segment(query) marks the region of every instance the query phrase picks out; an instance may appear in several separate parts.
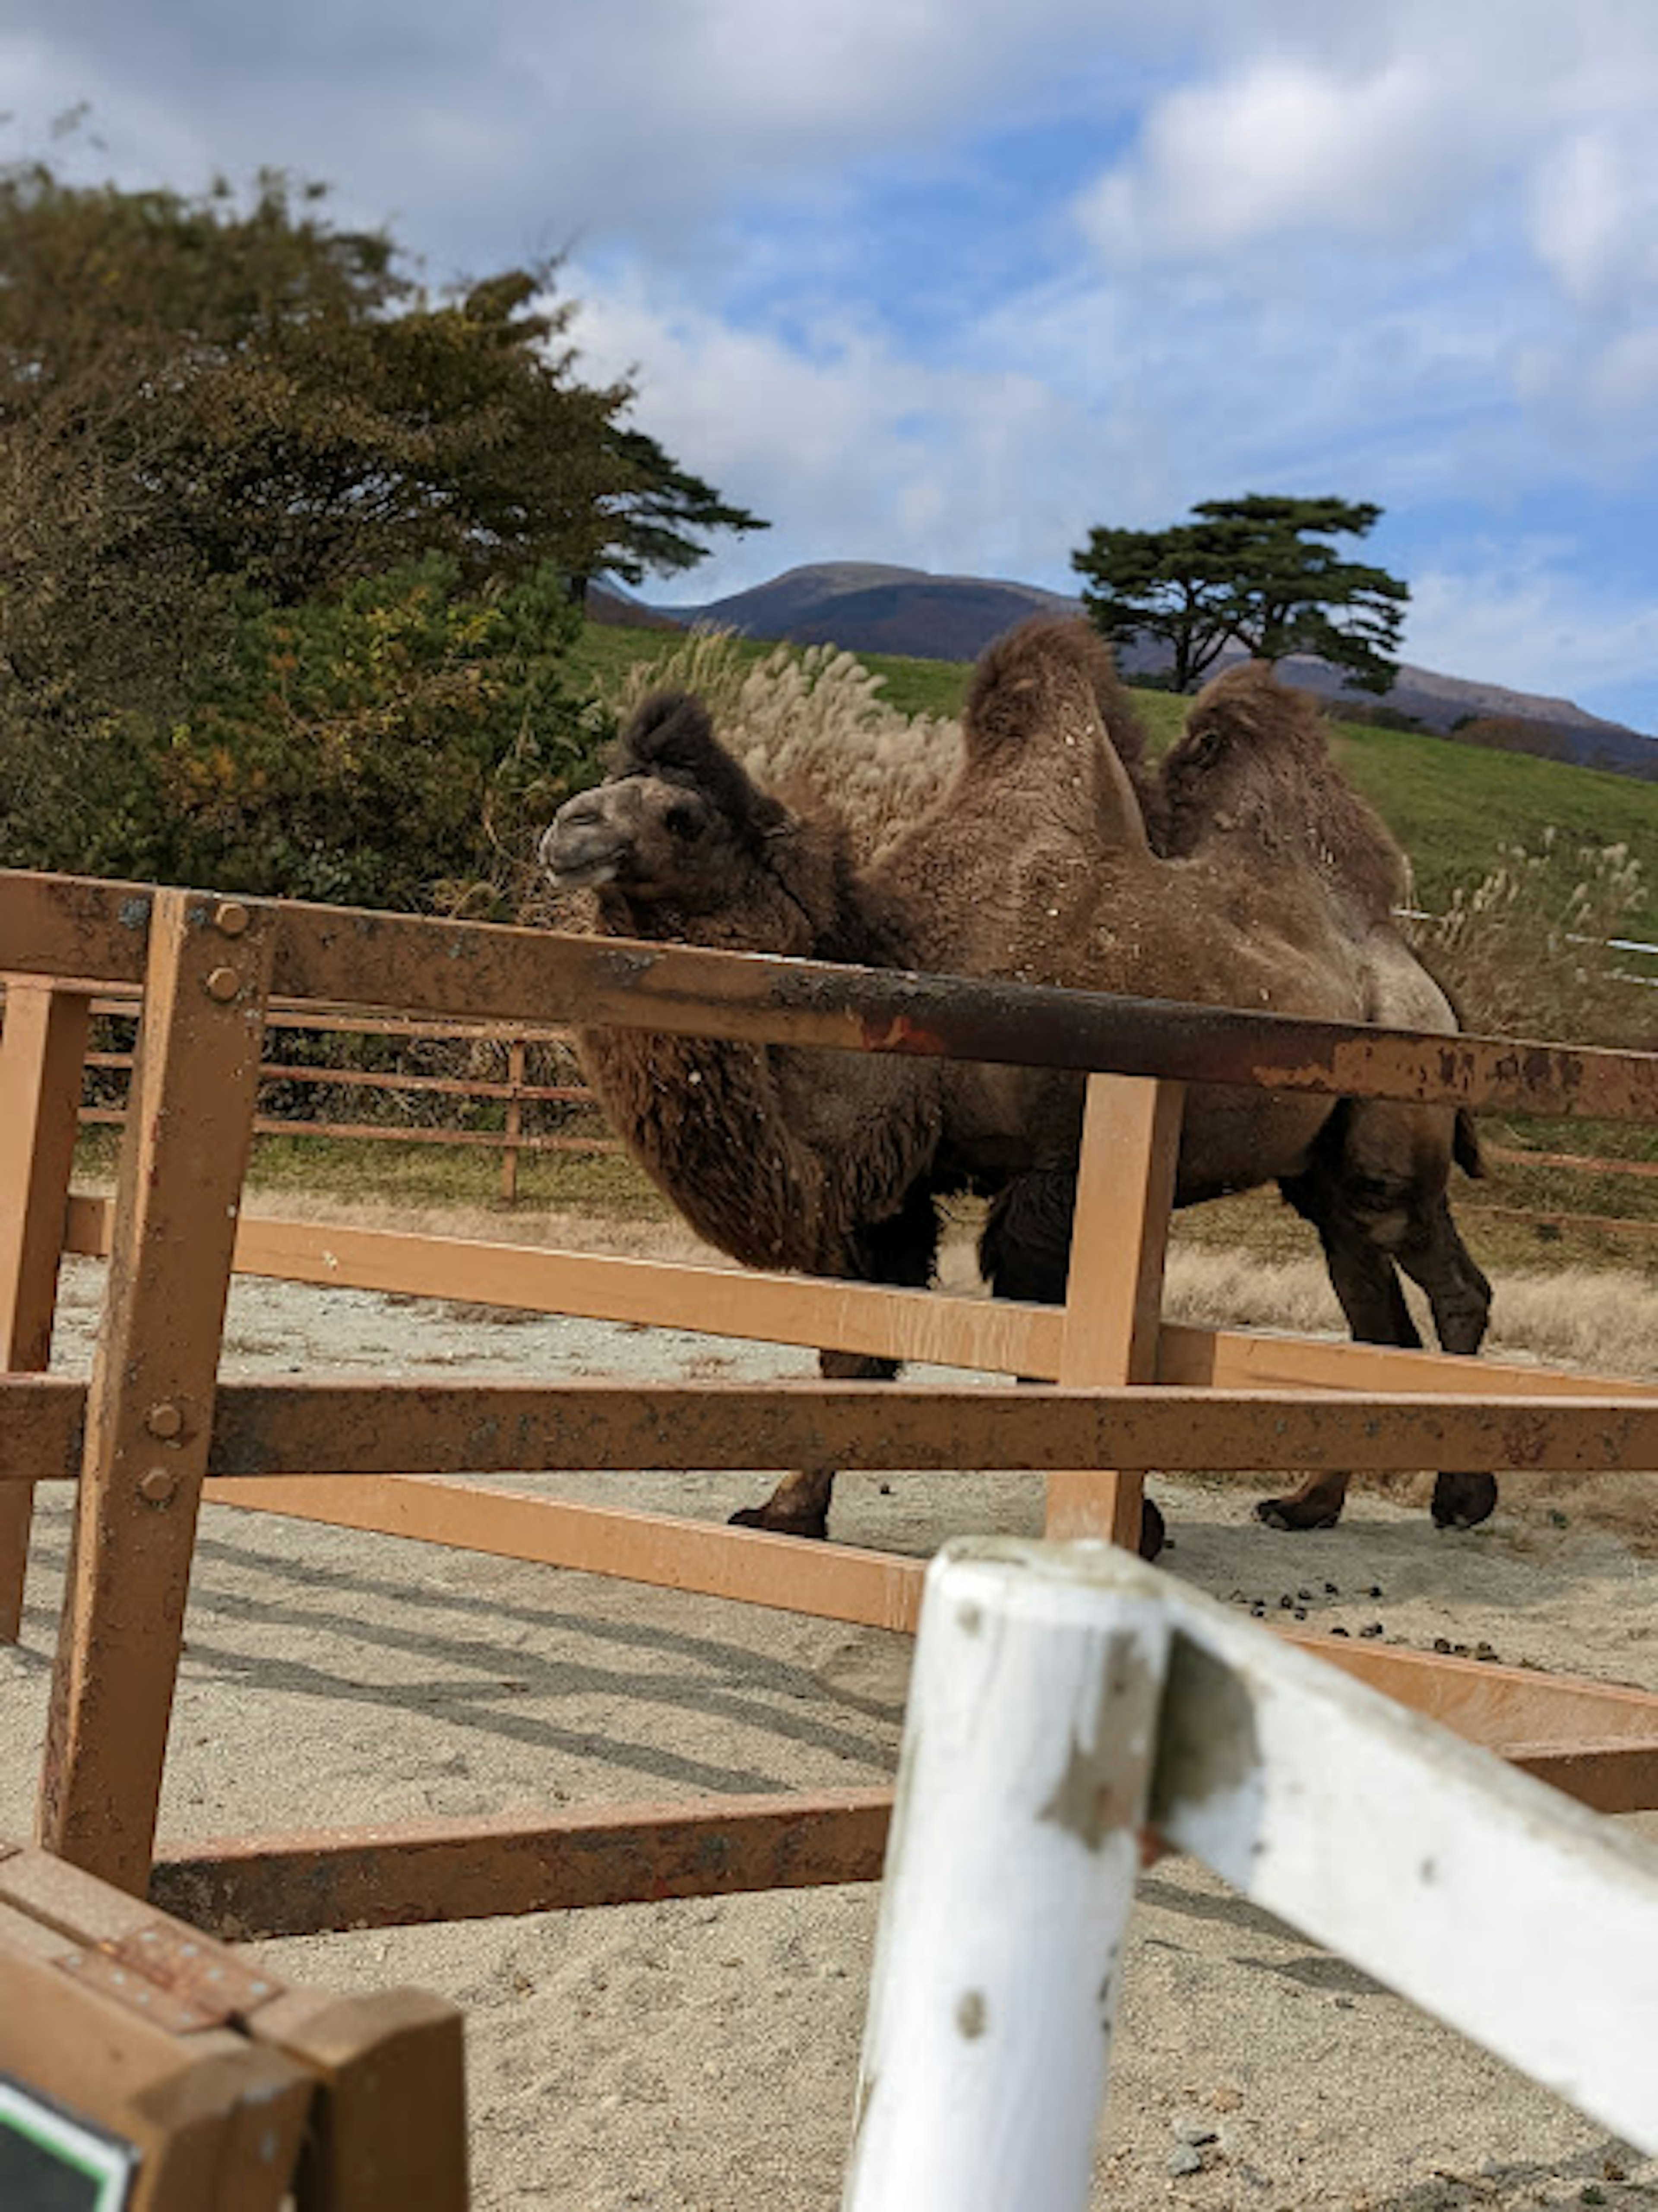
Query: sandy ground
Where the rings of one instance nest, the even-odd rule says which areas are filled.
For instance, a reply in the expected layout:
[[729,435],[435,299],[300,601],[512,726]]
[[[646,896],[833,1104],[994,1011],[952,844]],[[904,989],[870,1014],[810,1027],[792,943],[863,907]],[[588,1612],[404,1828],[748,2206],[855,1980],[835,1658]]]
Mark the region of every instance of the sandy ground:
[[[240,1830],[472,1814],[575,1802],[878,1782],[893,1769],[910,1647],[894,1636],[211,1508],[202,1531],[161,1823],[166,1844]],[[260,1947],[282,1972],[344,1987],[422,1984],[465,2005],[478,2206],[790,2211],[838,2201],[877,1906],[873,1887],[847,1887],[291,1942]],[[1658,2173],[1537,2090],[1180,1861],[1145,1878],[1097,2169],[1096,2205],[1438,2212],[1473,2206],[1658,2205]],[[1178,1540],[1168,1565],[1224,1601],[1304,1599],[1315,1626],[1371,1626],[1406,1644],[1487,1643],[1503,1660],[1658,1688],[1658,1568],[1576,1508],[1558,1527],[1545,1495],[1519,1500],[1473,1536],[1438,1536],[1419,1510],[1358,1494],[1339,1531],[1291,1539],[1249,1521],[1250,1492],[1224,1483],[1157,1485]],[[762,1376],[809,1370],[807,1354],[589,1322],[501,1318],[378,1296],[241,1282],[233,1296],[225,1371]],[[924,1553],[957,1528],[1035,1532],[1041,1507],[1035,1478],[844,1480],[835,1527],[844,1540]],[[0,1655],[0,1832],[27,1828],[66,1540],[67,1513],[43,1505],[22,1646]],[[738,1477],[640,1477],[563,1486],[719,1517],[764,1487]],[[69,1263],[55,1364],[84,1370],[101,1285],[92,1262]],[[1570,1930],[1515,1929],[1540,1957]],[[1658,1842],[1658,1815],[1622,1824]],[[1174,2171],[1197,2136],[1202,2169]]]

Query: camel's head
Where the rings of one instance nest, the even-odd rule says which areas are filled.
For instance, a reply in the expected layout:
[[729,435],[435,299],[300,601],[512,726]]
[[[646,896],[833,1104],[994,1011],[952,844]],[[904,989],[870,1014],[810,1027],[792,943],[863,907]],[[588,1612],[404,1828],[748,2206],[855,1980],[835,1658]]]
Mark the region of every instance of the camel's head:
[[762,792],[715,737],[702,703],[685,693],[655,693],[640,707],[618,741],[604,783],[566,802],[543,837],[539,859],[555,890],[562,891],[610,886],[631,902],[670,903],[687,913],[708,912],[741,895],[738,887],[768,840],[786,830],[792,819],[781,804]]

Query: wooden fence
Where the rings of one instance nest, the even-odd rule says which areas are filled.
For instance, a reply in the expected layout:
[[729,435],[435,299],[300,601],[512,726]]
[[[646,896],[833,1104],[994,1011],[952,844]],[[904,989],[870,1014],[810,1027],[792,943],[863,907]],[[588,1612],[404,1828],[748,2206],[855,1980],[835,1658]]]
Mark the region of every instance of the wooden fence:
[[[891,1801],[884,1790],[593,1808],[574,1814],[208,1841],[152,1864],[157,1805],[199,1499],[309,1517],[887,1627],[914,1628],[923,1570],[919,1561],[457,1481],[525,1470],[825,1467],[1044,1471],[1052,1534],[1137,1534],[1145,1468],[1593,1469],[1658,1468],[1658,1391],[1540,1368],[1163,1324],[1160,1267],[1187,1082],[1658,1121],[1658,1056],[1394,1033],[1060,992],[65,879],[0,876],[0,968],[13,971],[0,1084],[0,1595],[20,1588],[32,1481],[77,1484],[77,1532],[63,1619],[41,1795],[40,1839],[76,1863],[222,1931],[278,1933],[873,1876]],[[386,1017],[521,1023],[529,1016],[767,1042],[1053,1066],[1089,1078],[1069,1303],[1057,1309],[285,1223],[237,1223],[270,999]],[[217,1381],[225,1292],[236,1267],[917,1358],[1056,1381],[999,1390],[865,1384],[493,1385]],[[1453,1659],[1296,1636],[1322,1657],[1607,1810],[1658,1804],[1658,1697]],[[71,1242],[108,1250],[107,1305],[90,1381],[44,1375],[89,1001],[118,984],[145,993],[118,1198],[69,1209]]]
[[[519,1160],[525,1153],[616,1154],[622,1146],[592,1119],[599,1114],[594,1094],[583,1082],[539,1085],[525,1080],[527,1053],[537,1047],[569,1047],[568,1028],[367,1017],[276,1002],[267,1011],[267,1030],[488,1048],[505,1055],[505,1079],[442,1076],[410,1070],[361,1069],[265,1058],[259,1083],[368,1091],[404,1099],[505,1103],[501,1130],[398,1121],[343,1121],[307,1114],[255,1114],[254,1133],[266,1135],[486,1149],[501,1153],[500,1200],[506,1206],[518,1201]],[[1639,1237],[1658,1234],[1658,1217],[1516,1206],[1485,1196],[1463,1204],[1467,1213],[1560,1232],[1573,1227]],[[1650,1180],[1658,1176],[1658,1160],[1623,1159],[1487,1145],[1483,1149],[1490,1167],[1554,1170],[1586,1176]],[[554,1103],[582,1117],[587,1125],[572,1131],[530,1131],[524,1127],[524,1108]],[[142,1003],[137,994],[94,999],[93,1018],[136,1024]],[[84,1059],[88,1072],[131,1077],[133,1052],[88,1049]],[[82,1127],[124,1127],[126,1106],[82,1101],[79,1116]]]
[[1130,1912],[1147,1839],[1203,1860],[1241,1895],[1457,2028],[1641,2150],[1658,2150],[1658,1855],[1637,1855],[1573,1805],[1118,1551],[967,1540],[949,1545],[930,1571],[908,1706],[860,2076],[846,2212],[1084,2212]]
[[[373,1017],[277,1002],[267,1009],[266,1032],[388,1039],[398,1043],[443,1045],[475,1052],[482,1047],[505,1060],[505,1079],[444,1075],[409,1069],[376,1069],[295,1061],[290,1056],[263,1060],[259,1083],[372,1093],[404,1101],[487,1102],[504,1107],[501,1130],[404,1121],[340,1121],[309,1114],[255,1114],[255,1134],[489,1149],[501,1153],[500,1200],[509,1206],[518,1198],[519,1160],[526,1153],[568,1152],[597,1154],[619,1151],[616,1140],[598,1126],[568,1131],[531,1131],[525,1127],[524,1108],[553,1103],[585,1118],[598,1113],[592,1092],[584,1083],[535,1084],[526,1080],[526,1056],[536,1047],[570,1048],[568,1029]],[[94,1020],[136,1024],[142,1007],[139,994],[96,997],[89,1009]],[[130,1079],[135,1055],[128,1050],[88,1049],[84,1059],[88,1072]],[[94,1100],[82,1103],[79,1117],[82,1127],[125,1126],[126,1107]]]

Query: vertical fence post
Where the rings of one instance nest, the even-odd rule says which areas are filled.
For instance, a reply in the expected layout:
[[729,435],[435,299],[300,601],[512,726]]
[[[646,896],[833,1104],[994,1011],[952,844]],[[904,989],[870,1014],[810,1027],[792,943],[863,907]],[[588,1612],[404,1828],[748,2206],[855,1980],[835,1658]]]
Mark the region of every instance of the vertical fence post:
[[[0,1032],[0,1367],[15,1371],[43,1371],[49,1363],[66,1202],[70,1184],[91,1002],[88,994],[16,975],[8,978],[3,1032]],[[33,1510],[33,1485],[0,1485],[0,1644],[19,1638]]]
[[1065,1548],[967,1539],[947,1545],[928,1573],[898,1778],[843,2212],[1079,2212],[1086,2205],[1124,1936],[1135,1881],[1169,1643],[1160,1579],[1096,1544]]
[[515,1204],[518,1194],[519,1149],[516,1141],[522,1130],[522,1103],[518,1092],[524,1082],[525,1069],[525,1046],[522,1038],[514,1038],[508,1046],[508,1082],[513,1090],[506,1108],[506,1139],[501,1164],[501,1200],[504,1205]]
[[[1089,1079],[1058,1380],[1070,1386],[1139,1384],[1155,1381],[1165,1258],[1183,1111],[1183,1087],[1177,1083],[1096,1074]],[[1134,1550],[1139,1543],[1143,1476],[1138,1472],[1101,1470],[1048,1475],[1045,1531],[1051,1537],[1103,1536]]]
[[252,1127],[276,927],[276,910],[168,890],[154,895],[144,999],[114,1214],[106,1310],[88,1391],[86,1440],[52,1692],[38,1836],[45,1846],[114,1884],[141,1893],[148,1881],[239,1208]]

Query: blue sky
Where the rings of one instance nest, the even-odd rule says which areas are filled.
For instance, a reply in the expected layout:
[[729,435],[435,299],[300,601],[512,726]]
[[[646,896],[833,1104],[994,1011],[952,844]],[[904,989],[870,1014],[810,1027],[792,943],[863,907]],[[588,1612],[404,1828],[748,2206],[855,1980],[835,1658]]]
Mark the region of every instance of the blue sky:
[[1095,521],[1154,528],[1199,500],[1249,489],[1336,494],[1384,506],[1373,555],[1412,583],[1407,657],[1444,672],[1573,697],[1594,711],[1658,730],[1658,5],[1645,0],[500,0],[486,11],[428,0],[297,0],[246,12],[202,0],[10,0],[0,31],[1,145],[40,149],[53,115],[84,100],[103,145],[64,149],[76,169],[188,187],[270,163],[331,181],[342,218],[387,222],[438,280],[562,248],[589,370],[636,378],[636,419],[689,465],[774,522],[661,594],[708,599],[805,561],[860,558],[1071,586],[1068,555]]

